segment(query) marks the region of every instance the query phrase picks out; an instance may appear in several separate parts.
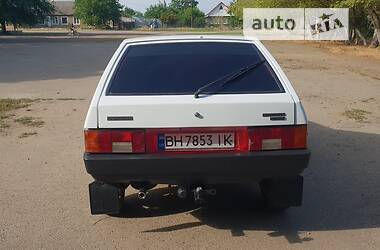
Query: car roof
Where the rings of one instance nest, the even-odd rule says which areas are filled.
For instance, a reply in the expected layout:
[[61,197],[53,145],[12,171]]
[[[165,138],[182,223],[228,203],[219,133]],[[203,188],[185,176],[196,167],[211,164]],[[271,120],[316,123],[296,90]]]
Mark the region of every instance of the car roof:
[[211,35],[172,35],[168,36],[148,36],[126,39],[122,42],[126,43],[130,43],[151,42],[163,42],[187,40],[200,41],[204,41],[211,40],[215,41],[219,40],[224,41],[248,42],[253,42],[257,39],[252,38],[248,38],[243,36]]

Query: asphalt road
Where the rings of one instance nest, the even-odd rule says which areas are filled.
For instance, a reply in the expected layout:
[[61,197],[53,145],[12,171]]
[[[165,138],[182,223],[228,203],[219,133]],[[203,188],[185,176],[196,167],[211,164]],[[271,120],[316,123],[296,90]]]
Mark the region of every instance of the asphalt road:
[[[0,40],[0,98],[14,97],[53,98],[13,112],[16,117],[29,116],[39,116],[46,124],[41,128],[26,128],[9,120],[11,127],[0,135],[0,249],[29,248],[115,248],[134,249],[138,248],[157,249],[290,249],[294,248],[327,249],[380,249],[380,125],[380,71],[379,62],[368,58],[345,55],[297,43],[267,43],[270,50],[287,72],[304,103],[310,119],[309,132],[309,146],[312,151],[310,166],[304,173],[305,180],[304,203],[302,207],[289,209],[285,214],[272,214],[262,208],[257,186],[234,186],[220,187],[215,201],[201,208],[172,196],[173,190],[162,185],[150,192],[146,201],[140,202],[133,190],[128,190],[124,212],[118,217],[89,215],[87,185],[92,179],[86,174],[82,160],[82,127],[87,107],[102,71],[121,40],[117,39],[14,39]],[[346,109],[359,108],[372,112],[363,122],[354,121],[342,115]],[[35,130],[37,135],[21,139],[19,134]]]
[[88,76],[98,75],[104,70],[105,66],[122,39],[80,39],[60,38],[52,39],[21,38],[15,39],[0,40],[0,46],[1,54],[0,61],[1,69],[0,67],[1,82],[6,83],[25,81],[36,81],[54,79],[71,79],[82,78]]

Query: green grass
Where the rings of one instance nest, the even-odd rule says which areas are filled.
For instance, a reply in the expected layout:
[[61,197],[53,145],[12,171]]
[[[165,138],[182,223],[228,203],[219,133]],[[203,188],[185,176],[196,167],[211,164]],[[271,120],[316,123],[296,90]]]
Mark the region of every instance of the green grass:
[[4,114],[6,113],[15,110],[28,107],[33,103],[44,101],[46,101],[55,100],[51,98],[38,98],[34,99],[28,98],[15,99],[7,98],[5,99],[0,99],[0,118],[6,115]]
[[370,114],[372,114],[372,112],[367,111],[359,109],[352,109],[344,112],[343,115],[347,117],[356,121],[361,122],[365,121],[367,118],[366,116]]
[[0,132],[1,132],[6,129],[10,127],[10,125],[2,120],[0,120]]
[[31,99],[27,98],[19,99],[14,99],[8,98],[6,99],[0,99],[0,115],[2,115],[7,112],[18,109],[23,108],[29,107],[32,103],[40,99]]
[[215,35],[243,35],[243,30],[241,29],[234,29],[214,27],[196,28],[183,27],[180,27],[176,28],[161,28],[157,30],[152,30],[144,28],[135,30],[136,31],[146,31],[159,33],[163,33],[184,34],[195,34],[193,35],[201,34],[208,35],[206,34]]
[[8,119],[13,115],[11,114],[1,114],[0,116],[0,120],[7,119]]
[[40,101],[40,99],[32,99],[28,98],[16,99],[7,98],[5,99],[0,99],[0,132],[10,127],[10,126],[7,122],[7,120],[14,116],[14,115],[10,113],[12,111],[23,108],[27,108],[28,107],[34,102]]
[[[4,99],[0,99],[0,132],[2,132],[10,127],[9,122],[12,117],[16,116],[11,112],[20,109],[27,108],[34,103],[45,101],[50,101],[54,100],[61,101],[67,101],[86,100],[83,98],[55,98],[57,99],[49,98],[37,98],[33,99],[29,98],[14,99],[10,98],[6,98]],[[14,119],[14,123],[15,122],[19,123],[28,127],[41,127],[44,125],[44,121],[41,120],[41,118],[31,117],[22,117],[20,118]]]
[[28,127],[41,127],[46,123],[40,119],[42,118],[36,117],[25,116],[25,117],[18,118],[14,120],[16,122]]

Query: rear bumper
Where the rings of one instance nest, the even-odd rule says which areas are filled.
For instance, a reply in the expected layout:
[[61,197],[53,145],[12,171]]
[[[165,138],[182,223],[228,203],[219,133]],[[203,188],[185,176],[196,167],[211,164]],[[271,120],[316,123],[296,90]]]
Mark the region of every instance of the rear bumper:
[[84,154],[84,160],[87,171],[94,179],[110,183],[128,183],[132,181],[149,181],[156,184],[181,184],[198,182],[206,184],[229,183],[237,183],[257,181],[268,178],[283,178],[295,176],[301,174],[308,164],[310,156],[310,151],[306,149],[302,150],[289,150],[242,153],[194,154],[172,155],[155,155],[137,154],[133,155],[125,154]]

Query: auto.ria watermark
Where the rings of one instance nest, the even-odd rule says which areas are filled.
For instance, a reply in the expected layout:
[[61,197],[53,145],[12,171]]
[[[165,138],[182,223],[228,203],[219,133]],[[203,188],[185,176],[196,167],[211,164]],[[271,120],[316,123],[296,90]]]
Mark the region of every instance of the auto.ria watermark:
[[349,40],[349,8],[260,8],[250,8],[248,9],[244,9],[244,36],[251,37],[262,40]]

